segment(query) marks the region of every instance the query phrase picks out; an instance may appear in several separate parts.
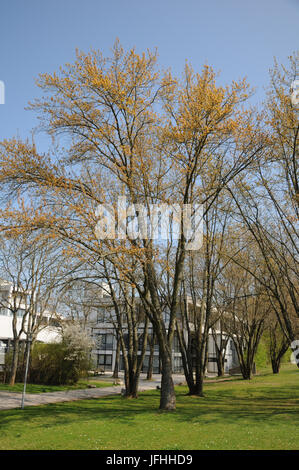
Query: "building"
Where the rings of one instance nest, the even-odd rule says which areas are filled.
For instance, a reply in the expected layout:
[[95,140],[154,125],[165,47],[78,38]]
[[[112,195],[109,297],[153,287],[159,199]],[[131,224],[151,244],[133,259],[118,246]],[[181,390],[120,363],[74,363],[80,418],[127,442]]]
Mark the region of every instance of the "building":
[[[94,361],[99,369],[106,371],[113,371],[115,366],[117,353],[117,338],[116,329],[113,322],[115,315],[113,303],[111,298],[104,290],[95,304],[95,296],[91,296],[94,307],[91,309],[89,326],[95,345],[93,352]],[[215,343],[212,332],[209,332],[207,373],[217,374],[217,367]],[[232,339],[228,339],[225,357],[225,373],[239,365],[234,345]],[[182,357],[180,351],[178,338],[175,333],[173,344],[172,357],[173,369],[173,373],[183,373]],[[153,354],[153,373],[161,373],[158,343],[155,343]],[[150,358],[150,346],[148,344],[142,368],[142,372],[147,372]],[[138,326],[138,334],[141,350],[142,337],[144,325],[141,317]],[[121,352],[120,352],[119,370],[124,370]],[[140,299],[136,299],[136,308],[140,309],[141,302]],[[126,340],[127,333],[124,318],[124,335]],[[216,330],[217,340],[220,341],[220,332]],[[148,334],[152,339],[153,331],[151,327]],[[165,320],[167,324],[167,312],[165,312]],[[192,299],[189,299],[190,304]]]
[[[5,354],[10,348],[11,343],[13,339],[13,330],[12,323],[13,315],[11,307],[14,305],[18,307],[17,312],[17,322],[16,327],[18,332],[20,332],[24,315],[26,311],[26,305],[31,292],[16,292],[13,288],[13,284],[7,281],[0,280],[0,369],[4,362]],[[56,317],[49,311],[44,311],[41,317],[38,313],[37,315],[39,324],[36,339],[38,341],[46,343],[54,341],[59,337],[59,324]],[[20,337],[20,344],[26,340],[26,334],[23,332]],[[25,330],[28,325],[28,320],[26,315],[25,326]]]

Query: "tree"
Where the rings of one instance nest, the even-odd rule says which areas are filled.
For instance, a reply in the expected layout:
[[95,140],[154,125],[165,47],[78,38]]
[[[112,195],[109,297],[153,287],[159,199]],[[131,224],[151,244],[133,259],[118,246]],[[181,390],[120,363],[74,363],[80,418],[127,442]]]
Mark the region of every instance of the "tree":
[[[185,374],[190,394],[203,395],[203,383],[208,361],[208,353],[209,333],[219,321],[220,314],[216,307],[217,303],[217,285],[218,279],[227,263],[224,257],[226,230],[230,216],[230,202],[219,196],[207,212],[203,224],[203,253],[190,253],[188,257],[188,263],[185,269],[184,276],[183,301],[184,307],[183,312],[177,320],[177,329]],[[215,345],[218,351],[218,359],[220,354],[225,355],[224,343],[219,345],[219,335],[214,333]],[[188,294],[192,301],[188,302]],[[222,362],[219,358],[219,367]],[[224,355],[222,361],[224,362]]]
[[[56,309],[59,301],[56,290],[56,284],[61,271],[61,253],[50,240],[40,240],[31,234],[8,238],[2,237],[0,241],[0,269],[2,280],[1,287],[4,291],[0,302],[0,306],[4,309],[8,309],[12,317],[13,349],[9,383],[14,385],[18,365],[20,341],[30,335],[34,343],[39,332],[55,319],[57,313]],[[25,349],[23,357],[27,355]]]
[[[128,204],[142,205],[148,210],[153,203],[188,205],[204,204],[206,213],[215,199],[229,183],[251,167],[263,155],[265,143],[260,117],[251,110],[241,110],[250,93],[249,88],[245,81],[235,82],[226,87],[217,86],[215,72],[206,65],[200,74],[195,74],[190,66],[186,66],[182,81],[172,77],[170,72],[162,73],[157,70],[156,55],[150,52],[140,55],[134,50],[125,53],[117,41],[110,59],[103,58],[100,52],[77,54],[77,60],[63,69],[59,73],[41,75],[38,84],[48,95],[31,105],[40,114],[43,127],[53,136],[63,134],[71,138],[71,144],[59,156],[40,155],[34,145],[14,139],[2,143],[0,154],[1,182],[8,192],[29,189],[35,203],[20,210],[9,207],[1,212],[5,220],[4,228],[8,230],[17,225],[19,230],[35,227],[41,227],[66,243],[70,251],[82,258],[96,257],[109,260],[127,281],[134,285],[143,303],[144,311],[153,325],[159,345],[162,373],[160,409],[175,409],[175,395],[172,377],[172,347],[181,284],[186,256],[192,238],[182,231],[173,249],[172,283],[169,295],[170,307],[166,322],[157,282],[161,268],[161,249],[141,233],[136,237],[114,240],[109,236],[98,239],[95,230],[97,220],[96,211],[99,204],[106,204],[106,209],[116,208],[118,195],[126,196]],[[138,262],[138,269],[130,270],[125,262],[128,255]],[[130,217],[138,218],[139,208],[131,211]],[[179,219],[179,227],[183,228],[183,215]]]
[[156,338],[155,333],[153,330],[152,333],[148,335],[149,352],[150,350],[149,356],[147,372],[147,380],[152,380],[153,369],[154,361],[154,357]]
[[289,348],[290,344],[288,339],[283,332],[276,314],[272,312],[269,316],[266,321],[266,328],[265,332],[266,336],[266,344],[268,348],[268,353],[270,358],[273,374],[279,373],[282,359],[285,354]]
[[229,335],[225,327],[226,324],[225,319],[225,312],[223,312],[216,307],[216,312],[214,314],[215,320],[211,326],[211,333],[213,338],[215,349],[217,365],[217,371],[218,377],[224,376],[225,370],[225,362],[226,354],[228,343],[230,339]]
[[[298,137],[299,133],[298,106],[292,103],[290,88],[292,82],[298,74],[298,62],[299,58],[298,53],[289,59],[289,68],[276,64],[271,72],[271,86],[269,90],[265,113],[265,124],[269,130],[271,142],[267,149],[267,156],[262,162],[258,162],[255,172],[247,179],[246,184],[237,187],[233,184],[229,189],[231,195],[235,201],[237,210],[240,214],[247,229],[250,233],[263,258],[267,273],[263,271],[258,279],[267,291],[281,328],[290,343],[298,337],[299,327],[299,300],[298,241],[298,218],[299,214],[298,195]],[[251,274],[257,275],[251,270]]]
[[[261,268],[257,260],[254,256],[254,252],[248,251],[253,247],[246,245],[238,255],[247,269],[241,268],[239,264],[234,265],[230,264],[222,278],[222,287],[223,311],[225,312],[223,316],[225,329],[234,343],[237,353],[242,375],[244,379],[251,379],[254,369],[254,359],[265,327],[265,323],[271,309],[270,305],[267,298],[267,293],[263,287],[256,278],[249,273],[249,266],[252,271],[257,273]],[[237,256],[234,256],[234,260],[237,261]]]
[[122,353],[123,364],[125,373],[125,381],[126,397],[133,398],[137,398],[138,394],[138,384],[146,350],[148,337],[149,319],[145,314],[141,304],[140,299],[136,298],[136,291],[135,287],[121,280],[121,276],[112,266],[112,272],[104,261],[104,271],[114,309],[114,314],[110,318],[116,332],[118,344]]
[[[117,342],[116,361],[119,363],[121,351],[123,365],[125,373],[125,381],[126,397],[137,398],[139,379],[147,344],[149,320],[143,311],[141,301],[136,295],[136,289],[127,280],[123,279],[113,264],[109,263],[105,260],[100,260],[93,264],[86,263],[72,270],[71,278],[65,282],[68,304],[72,317],[77,316],[84,328],[89,330],[90,334],[96,338],[99,318],[102,318],[102,322],[110,326],[109,333],[115,336]],[[97,344],[97,348],[101,350],[101,344]],[[115,371],[119,364],[116,365],[113,376],[116,376]],[[127,264],[132,262],[127,258]]]

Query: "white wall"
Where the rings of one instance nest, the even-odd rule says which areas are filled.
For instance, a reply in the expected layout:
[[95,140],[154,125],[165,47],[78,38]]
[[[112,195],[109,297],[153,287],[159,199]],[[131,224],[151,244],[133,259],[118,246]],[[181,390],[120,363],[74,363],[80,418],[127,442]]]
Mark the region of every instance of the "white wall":
[[[13,339],[12,320],[12,316],[0,315],[0,339]],[[39,332],[37,336],[38,341],[46,342],[50,342],[54,341],[59,338],[59,333],[58,329],[54,327],[47,326]],[[17,330],[20,331],[22,319],[18,317],[17,322]],[[22,334],[20,339],[26,339],[26,335]]]

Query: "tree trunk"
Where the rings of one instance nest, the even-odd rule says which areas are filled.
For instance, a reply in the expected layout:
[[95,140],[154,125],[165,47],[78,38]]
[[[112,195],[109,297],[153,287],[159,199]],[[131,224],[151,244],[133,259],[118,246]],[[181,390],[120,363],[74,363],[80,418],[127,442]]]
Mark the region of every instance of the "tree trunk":
[[154,354],[151,352],[150,352],[148,365],[147,376],[147,380],[152,380],[153,370],[153,360]]
[[162,371],[161,387],[160,410],[175,410],[176,406],[176,400],[173,380],[172,377],[172,364],[171,351],[163,350],[165,351],[160,351],[161,357],[161,365]]
[[201,370],[199,374],[197,376],[195,390],[197,396],[204,397],[203,389],[204,379],[204,370]]
[[[284,338],[280,341],[276,330],[275,329],[275,324],[270,331],[270,355],[273,374],[275,374],[279,373],[280,369],[281,361],[284,355],[287,351],[289,347],[289,341]],[[276,327],[277,329],[277,324]]]
[[195,379],[196,383],[195,384],[195,393],[197,396],[204,397],[203,389],[205,373],[208,360],[208,331],[207,328],[201,338],[197,331],[196,340],[196,356]]
[[128,398],[138,398],[138,394],[139,372],[138,368],[133,364],[132,360],[133,359],[128,357],[127,363],[127,367],[125,367],[125,397]]
[[154,332],[153,334],[150,343],[150,352],[148,365],[147,376],[147,380],[151,380],[152,379],[153,369],[154,351],[155,337]]
[[126,391],[126,397],[129,398],[138,398],[138,388],[139,378],[139,374],[133,371],[130,371],[130,377],[128,383],[128,387]]
[[187,343],[184,338],[183,330],[177,325],[177,335],[179,342],[180,351],[181,355],[183,368],[186,381],[189,391],[189,395],[195,395],[195,384],[193,370],[193,366],[192,345],[191,347],[192,341],[189,331],[188,334]]
[[120,341],[118,337],[117,339],[117,344],[116,355],[115,364],[114,368],[113,375],[112,377],[116,379],[117,378],[119,377],[118,372],[119,372],[119,368],[120,352]]
[[273,374],[278,374],[280,370],[280,361],[281,363],[280,359],[277,358],[276,360],[274,359],[271,360],[272,370]]
[[249,365],[241,365],[240,363],[240,367],[242,375],[244,380],[250,380],[252,377],[252,367]]
[[201,356],[202,352],[203,351],[197,351],[196,357],[196,361],[195,382],[195,390],[194,394],[198,396],[204,397],[203,390],[203,386],[205,371],[205,361],[203,361]]
[[217,358],[217,373],[218,377],[223,377],[224,375],[224,357],[220,354]]
[[9,385],[13,386],[15,383],[16,376],[18,364],[19,348],[19,340],[15,339],[14,341],[13,350],[13,354],[11,368],[10,374]]

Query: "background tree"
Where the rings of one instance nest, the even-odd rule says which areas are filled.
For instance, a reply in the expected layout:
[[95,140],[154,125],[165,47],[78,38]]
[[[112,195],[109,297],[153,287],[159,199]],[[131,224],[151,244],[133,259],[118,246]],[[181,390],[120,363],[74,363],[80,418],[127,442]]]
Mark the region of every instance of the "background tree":
[[288,339],[283,332],[281,328],[280,323],[275,313],[271,312],[266,320],[266,328],[265,332],[266,336],[266,344],[268,348],[268,352],[271,363],[273,374],[279,373],[282,359],[285,354],[288,350],[290,346],[289,340]]
[[[224,343],[219,345],[219,336],[215,332],[215,328],[220,316],[215,308],[217,299],[217,285],[218,279],[227,263],[224,257],[226,230],[230,217],[230,203],[219,196],[206,213],[203,225],[203,251],[198,253],[190,253],[184,275],[184,306],[183,313],[177,321],[177,329],[186,380],[191,394],[203,395],[203,383],[208,361],[208,351],[211,328],[214,327],[216,346],[219,353],[217,357],[226,353],[223,349]],[[191,301],[188,301],[188,293]],[[183,332],[187,331],[187,335]]]
[[214,315],[211,316],[214,317],[214,322],[213,319],[210,330],[214,343],[216,357],[217,367],[217,373],[218,377],[224,376],[225,372],[225,362],[228,344],[230,339],[230,337],[226,329],[226,316],[225,312],[222,312],[220,307],[215,307]]
[[[51,322],[57,320],[57,306],[59,302],[56,287],[61,271],[61,264],[62,260],[61,251],[49,240],[42,240],[30,234],[7,238],[3,236],[0,241],[0,270],[5,294],[0,300],[0,304],[3,309],[8,309],[12,317],[13,350],[9,382],[12,386],[15,381],[19,358],[20,346],[20,341],[30,335],[33,344],[38,334],[43,328],[51,326]],[[26,348],[23,355],[26,356]]]
[[230,193],[235,200],[237,209],[261,254],[267,271],[267,275],[258,278],[268,292],[282,330],[290,343],[298,337],[299,299],[298,282],[299,278],[298,263],[298,177],[298,134],[299,130],[298,107],[292,103],[290,89],[291,84],[298,75],[298,62],[299,58],[298,53],[289,58],[289,67],[279,66],[276,62],[271,74],[271,84],[265,109],[265,124],[268,128],[272,143],[267,148],[267,158],[257,164],[256,171],[247,176],[246,184],[237,187],[233,184],[230,189]]
[[[265,321],[269,314],[271,307],[267,301],[267,297],[264,287],[245,269],[241,268],[237,264],[233,265],[230,265],[222,279],[223,310],[225,311],[225,329],[233,341],[236,349],[239,361],[241,372],[244,379],[251,379],[254,369],[254,360],[265,326]],[[252,254],[243,251],[239,255],[242,259],[242,263],[246,257],[246,265],[255,266],[255,270],[260,269]]]
[[142,304],[137,296],[135,287],[122,280],[120,276],[112,266],[112,271],[104,262],[104,270],[114,310],[114,314],[112,320],[121,352],[123,362],[126,393],[126,397],[137,398],[138,394],[138,385],[147,346],[148,336],[149,320],[144,312]]

